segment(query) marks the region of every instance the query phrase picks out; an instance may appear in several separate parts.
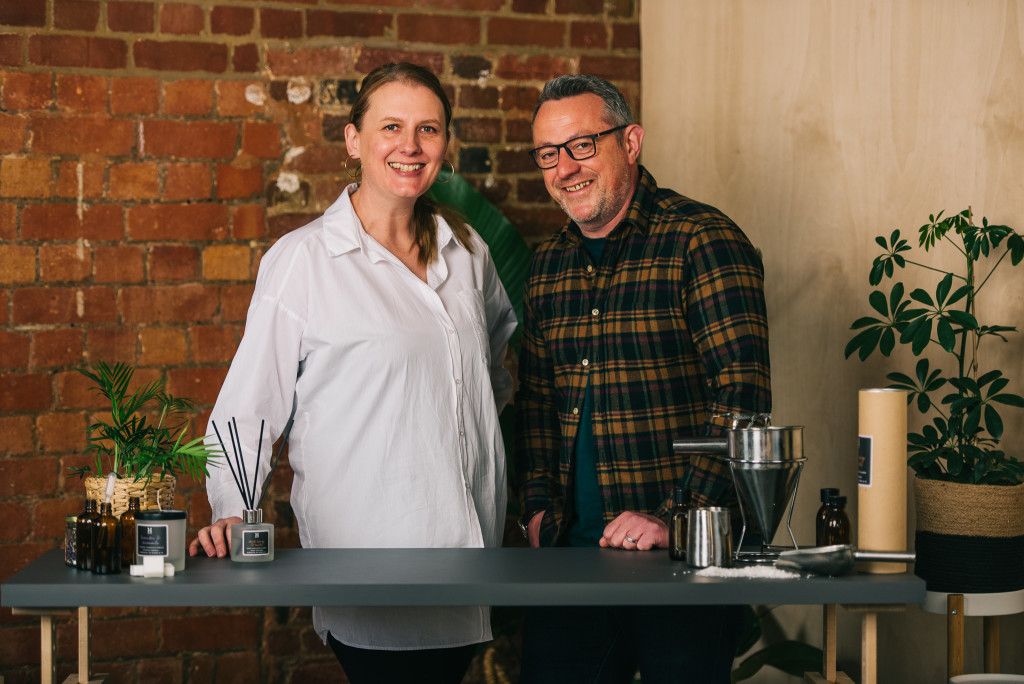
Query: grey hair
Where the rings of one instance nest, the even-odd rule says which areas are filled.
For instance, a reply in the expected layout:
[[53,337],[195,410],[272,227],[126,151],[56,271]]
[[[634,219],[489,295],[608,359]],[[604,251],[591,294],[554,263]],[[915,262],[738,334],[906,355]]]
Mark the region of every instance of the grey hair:
[[612,127],[633,124],[633,119],[630,107],[620,90],[611,83],[593,75],[581,74],[559,76],[547,82],[544,86],[533,114],[534,122],[541,106],[548,101],[559,100],[585,94],[593,94],[598,96],[604,101],[604,113]]

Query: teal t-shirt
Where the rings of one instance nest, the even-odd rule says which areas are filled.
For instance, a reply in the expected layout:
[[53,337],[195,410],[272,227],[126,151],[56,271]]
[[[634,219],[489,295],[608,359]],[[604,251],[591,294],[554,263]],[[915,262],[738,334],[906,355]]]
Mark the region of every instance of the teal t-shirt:
[[[604,529],[603,510],[596,473],[596,451],[592,427],[592,413],[593,407],[589,380],[584,397],[575,449],[574,492],[574,515],[568,531],[568,545],[573,546],[593,547],[598,545]],[[604,238],[584,238],[583,242],[595,263],[599,263],[605,242]]]

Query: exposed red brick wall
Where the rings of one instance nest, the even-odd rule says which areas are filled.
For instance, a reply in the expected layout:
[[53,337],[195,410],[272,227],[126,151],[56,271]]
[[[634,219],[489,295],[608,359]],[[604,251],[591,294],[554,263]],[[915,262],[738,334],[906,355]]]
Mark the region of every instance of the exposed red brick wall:
[[[345,185],[343,129],[360,78],[382,62],[406,59],[437,71],[454,99],[456,136],[448,157],[534,243],[562,222],[528,157],[531,111],[543,81],[560,73],[594,73],[615,81],[638,108],[640,80],[639,0],[180,0],[0,0],[0,580],[5,580],[45,551],[62,545],[62,517],[80,510],[84,489],[66,467],[84,464],[85,425],[99,406],[75,368],[97,360],[132,362],[145,380],[167,374],[172,393],[192,397],[208,412],[239,339],[259,259],[273,240],[322,212]],[[94,660],[115,682],[334,682],[341,671],[311,631],[308,609],[212,610],[103,609],[94,611]],[[0,669],[9,684],[39,680],[38,623],[4,608],[0,613]],[[286,466],[275,476],[270,503],[280,546],[298,545],[288,500],[291,472]],[[189,510],[191,533],[210,519],[202,483],[180,482],[176,504]],[[74,623],[62,621],[59,627],[60,679],[74,669]]]

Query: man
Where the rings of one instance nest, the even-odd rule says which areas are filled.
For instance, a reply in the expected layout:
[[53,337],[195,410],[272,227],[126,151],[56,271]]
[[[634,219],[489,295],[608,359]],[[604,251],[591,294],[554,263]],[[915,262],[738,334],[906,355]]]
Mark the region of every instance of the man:
[[[735,500],[726,465],[712,456],[676,457],[671,446],[674,438],[720,434],[731,413],[769,413],[771,406],[762,260],[741,230],[721,212],[660,187],[638,160],[645,131],[633,121],[628,103],[615,86],[593,76],[561,76],[546,84],[534,113],[532,159],[542,171],[547,190],[570,218],[560,230],[537,248],[527,281],[517,412],[516,454],[524,516],[519,523],[531,546],[602,546],[637,551],[666,548],[669,542],[668,518],[674,486],[683,485],[694,505],[724,504]],[[639,668],[644,682],[728,682],[741,610],[737,607],[569,608],[529,609],[524,626],[523,682],[627,682]]]

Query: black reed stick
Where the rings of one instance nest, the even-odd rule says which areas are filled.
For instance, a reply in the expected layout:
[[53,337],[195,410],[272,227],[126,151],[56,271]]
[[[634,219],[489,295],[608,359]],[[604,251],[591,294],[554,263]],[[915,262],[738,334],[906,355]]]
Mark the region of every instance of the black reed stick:
[[[248,477],[241,442],[240,432],[237,427],[237,420],[233,417],[228,424],[229,438],[232,448],[232,454],[235,462],[233,466],[215,422],[211,421],[233,478],[247,510],[254,510],[259,506],[266,491],[266,484],[269,484],[270,472],[259,500],[256,500],[259,464],[261,456],[263,436],[265,427],[265,420],[261,420],[261,427],[254,468],[251,491],[248,484]],[[276,457],[271,465],[271,474],[276,464]],[[284,435],[289,431],[291,420]]]

